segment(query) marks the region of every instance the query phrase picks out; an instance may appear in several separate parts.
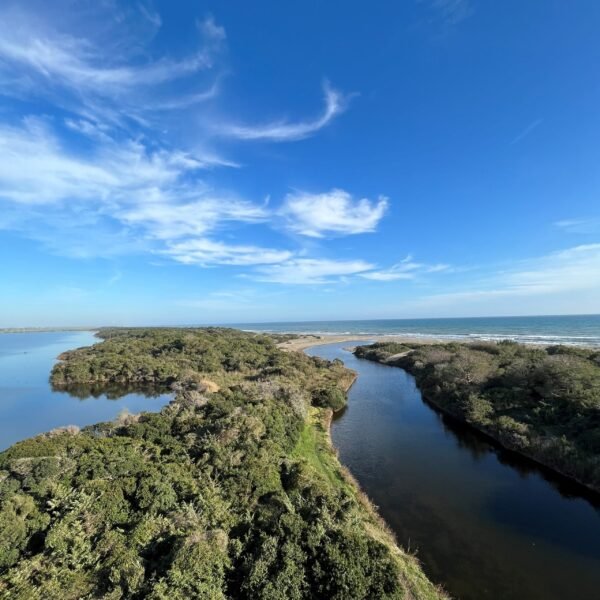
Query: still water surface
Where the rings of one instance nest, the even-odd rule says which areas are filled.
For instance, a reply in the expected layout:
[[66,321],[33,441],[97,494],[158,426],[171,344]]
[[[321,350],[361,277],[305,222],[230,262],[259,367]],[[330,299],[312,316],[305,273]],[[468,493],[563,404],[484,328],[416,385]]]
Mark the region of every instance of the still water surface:
[[53,391],[49,383],[49,375],[58,355],[67,350],[90,345],[100,341],[90,332],[38,332],[30,333],[0,334],[0,451],[20,440],[62,426],[72,424],[82,426],[112,419],[125,409],[133,413],[144,411],[157,411],[171,399],[169,394],[149,396],[138,393],[129,393],[124,389],[113,389],[108,395],[103,393],[90,396],[90,390],[79,390],[76,396],[63,391]]
[[430,578],[441,584],[455,597],[464,600],[498,599],[507,600],[598,600],[600,596],[600,504],[579,488],[523,459],[496,448],[473,432],[445,419],[423,402],[412,376],[400,369],[358,359],[344,349],[347,343],[314,347],[306,353],[328,359],[338,358],[360,375],[349,393],[348,407],[333,421],[332,437],[342,462],[349,468],[396,534],[400,544],[416,552]]

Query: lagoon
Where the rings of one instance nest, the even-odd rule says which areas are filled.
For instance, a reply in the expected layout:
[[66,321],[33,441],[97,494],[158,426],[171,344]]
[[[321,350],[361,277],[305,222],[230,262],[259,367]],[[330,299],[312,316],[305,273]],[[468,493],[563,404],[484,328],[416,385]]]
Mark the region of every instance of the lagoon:
[[130,393],[125,389],[112,389],[110,393],[94,393],[90,390],[79,390],[75,393],[62,390],[53,390],[49,382],[49,375],[58,355],[67,350],[90,345],[99,341],[92,332],[52,332],[0,333],[0,451],[18,441],[66,425],[83,426],[114,419],[123,409],[135,413],[142,411],[157,411],[171,399],[170,394],[152,394]]

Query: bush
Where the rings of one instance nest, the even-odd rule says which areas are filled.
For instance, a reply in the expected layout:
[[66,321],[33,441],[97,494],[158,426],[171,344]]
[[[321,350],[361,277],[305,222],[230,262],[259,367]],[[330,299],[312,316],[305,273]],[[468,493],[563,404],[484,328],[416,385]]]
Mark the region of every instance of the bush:
[[314,390],[312,396],[312,404],[317,407],[324,408],[331,408],[334,412],[339,410],[346,405],[346,397],[343,391],[339,387],[332,385],[325,387],[321,387]]

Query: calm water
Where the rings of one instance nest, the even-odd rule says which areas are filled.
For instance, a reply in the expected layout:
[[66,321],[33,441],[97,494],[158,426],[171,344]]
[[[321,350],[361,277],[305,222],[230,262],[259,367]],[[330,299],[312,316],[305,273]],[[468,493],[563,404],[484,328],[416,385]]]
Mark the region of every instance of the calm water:
[[600,510],[592,498],[583,498],[581,489],[511,454],[498,450],[472,432],[445,420],[424,403],[412,377],[400,369],[357,359],[344,349],[348,343],[311,348],[307,353],[329,359],[340,358],[360,375],[350,392],[348,407],[333,423],[332,436],[343,463],[347,465],[395,532],[401,545],[416,551],[430,579],[442,584],[453,596],[465,600],[498,599],[543,600],[597,600],[600,596]]
[[57,356],[66,350],[89,345],[99,341],[91,332],[46,332],[32,333],[0,334],[0,451],[17,441],[60,426],[73,424],[82,426],[113,419],[121,411],[126,409],[133,413],[159,410],[171,397],[165,394],[152,397],[130,393],[120,397],[126,390],[116,389],[109,394],[111,398],[104,394],[90,395],[90,390],[79,390],[76,397],[66,392],[52,391],[49,382],[49,375]]
[[366,320],[360,321],[328,321],[250,324],[240,324],[235,326],[249,330],[276,332],[338,334],[385,334],[416,337],[430,337],[454,339],[485,339],[489,340],[510,339],[526,343],[541,343],[580,344],[600,346],[600,315],[579,315],[575,316],[496,317],[484,318]]

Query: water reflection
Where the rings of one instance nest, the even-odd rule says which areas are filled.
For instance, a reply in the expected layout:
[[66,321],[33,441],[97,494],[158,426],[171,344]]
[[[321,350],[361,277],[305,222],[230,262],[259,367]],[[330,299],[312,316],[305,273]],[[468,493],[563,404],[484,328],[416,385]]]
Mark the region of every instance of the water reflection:
[[412,377],[400,369],[359,360],[341,349],[347,344],[314,347],[308,353],[327,358],[340,358],[360,376],[350,391],[348,408],[333,421],[332,437],[340,456],[375,503],[403,546],[416,549],[426,571],[433,580],[444,585],[453,596],[464,600],[487,599],[530,600],[597,599],[600,586],[600,515],[598,497],[580,486],[531,461],[504,450],[469,427],[435,411],[423,401]]
[[135,386],[119,383],[110,383],[100,384],[84,383],[86,384],[51,385],[52,392],[59,394],[66,394],[74,398],[81,400],[96,399],[119,400],[129,395],[134,394],[141,395],[147,398],[157,398],[170,393],[168,386],[162,386],[139,385]]
[[123,410],[135,413],[143,411],[157,411],[172,398],[168,390],[155,388],[140,389],[121,385],[102,386],[92,385],[80,385],[63,388],[52,388],[49,382],[49,375],[57,356],[67,350],[99,342],[91,332],[47,332],[37,333],[0,334],[0,451],[18,441],[58,427],[72,424],[82,426],[113,419]]

